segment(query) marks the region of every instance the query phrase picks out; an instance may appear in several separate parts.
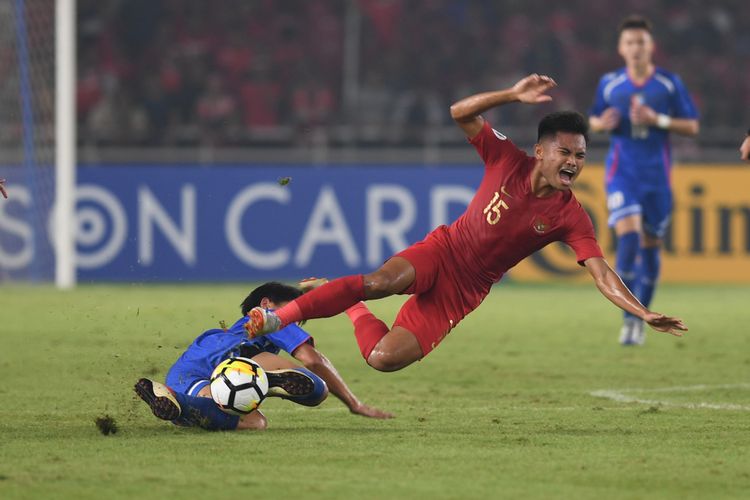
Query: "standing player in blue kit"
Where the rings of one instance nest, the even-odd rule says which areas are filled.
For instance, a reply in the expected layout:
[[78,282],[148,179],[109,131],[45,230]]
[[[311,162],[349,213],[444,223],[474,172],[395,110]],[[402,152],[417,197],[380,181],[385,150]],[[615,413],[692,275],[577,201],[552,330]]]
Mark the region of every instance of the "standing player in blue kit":
[[[604,75],[599,82],[589,120],[592,132],[609,132],[611,137],[610,149],[606,159],[606,182],[609,225],[614,227],[617,238],[616,271],[645,307],[650,305],[659,276],[661,244],[671,216],[672,198],[670,175],[672,163],[669,133],[673,132],[687,136],[696,136],[699,130],[698,115],[694,104],[679,76],[655,66],[653,60],[654,45],[650,21],[633,15],[623,21],[619,29],[618,52],[625,62],[625,67]],[[643,321],[625,311],[619,342],[624,345],[642,345],[645,339]]]

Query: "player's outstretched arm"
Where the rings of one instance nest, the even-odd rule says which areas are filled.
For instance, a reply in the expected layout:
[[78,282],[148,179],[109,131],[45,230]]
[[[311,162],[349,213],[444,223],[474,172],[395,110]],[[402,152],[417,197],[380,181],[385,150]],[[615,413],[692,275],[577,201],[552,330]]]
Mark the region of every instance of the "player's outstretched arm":
[[481,130],[484,122],[481,113],[498,106],[513,102],[520,102],[533,104],[551,101],[552,97],[546,94],[547,91],[556,86],[556,82],[551,78],[545,75],[532,74],[518,81],[513,87],[503,90],[480,93],[462,99],[451,106],[451,116],[454,120],[470,139],[475,137]]
[[681,319],[667,316],[662,314],[650,311],[644,306],[637,299],[624,284],[619,276],[602,257],[586,259],[585,265],[595,282],[597,287],[603,295],[620,308],[642,319],[657,331],[669,333],[676,336],[682,336],[687,329]]
[[333,394],[345,404],[352,413],[371,418],[384,419],[393,418],[393,414],[363,404],[352,392],[348,387],[334,366],[325,356],[312,346],[308,344],[302,344],[293,352],[293,356],[307,368],[324,380],[328,386],[329,392]]

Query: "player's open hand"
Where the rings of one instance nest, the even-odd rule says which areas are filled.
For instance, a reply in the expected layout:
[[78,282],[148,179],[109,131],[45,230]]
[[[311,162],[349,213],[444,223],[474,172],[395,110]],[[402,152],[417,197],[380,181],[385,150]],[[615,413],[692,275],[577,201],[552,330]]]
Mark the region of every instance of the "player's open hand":
[[630,119],[633,124],[638,125],[652,126],[656,124],[658,116],[654,109],[644,104],[640,104],[634,101],[631,105],[629,112]]
[[616,128],[619,124],[621,116],[619,110],[615,107],[608,107],[600,116],[600,128],[605,131],[610,131]]
[[680,318],[669,317],[659,313],[649,312],[643,319],[652,328],[658,331],[668,333],[672,335],[680,337],[683,336],[683,332],[689,330]]
[[532,74],[517,82],[512,88],[516,95],[517,99],[521,102],[533,104],[552,101],[552,97],[546,94],[547,91],[553,88],[558,84],[550,77],[545,75]]
[[376,408],[365,405],[365,404],[360,403],[355,405],[350,408],[351,413],[359,415],[370,418],[381,419],[387,419],[394,418],[394,415],[388,412],[383,411]]
[[6,199],[8,198],[6,189],[4,183],[5,183],[5,179],[0,179],[0,194]]

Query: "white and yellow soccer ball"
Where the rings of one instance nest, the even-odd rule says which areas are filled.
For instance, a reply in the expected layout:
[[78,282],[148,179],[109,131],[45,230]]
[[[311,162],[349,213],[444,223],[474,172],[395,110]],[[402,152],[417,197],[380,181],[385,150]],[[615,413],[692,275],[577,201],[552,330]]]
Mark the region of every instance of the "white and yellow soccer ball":
[[267,395],[269,386],[267,374],[259,364],[247,358],[236,357],[224,360],[213,371],[210,381],[210,390],[212,398],[221,409],[227,413],[243,415],[252,412],[260,405]]

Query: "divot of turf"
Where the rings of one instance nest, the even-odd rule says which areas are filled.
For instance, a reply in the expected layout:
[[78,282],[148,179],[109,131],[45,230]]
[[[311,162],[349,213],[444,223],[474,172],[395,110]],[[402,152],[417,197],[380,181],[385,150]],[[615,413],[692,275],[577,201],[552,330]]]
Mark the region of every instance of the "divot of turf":
[[96,426],[101,433],[106,436],[110,434],[115,434],[118,429],[115,419],[106,413],[105,415],[96,418],[95,421]]

